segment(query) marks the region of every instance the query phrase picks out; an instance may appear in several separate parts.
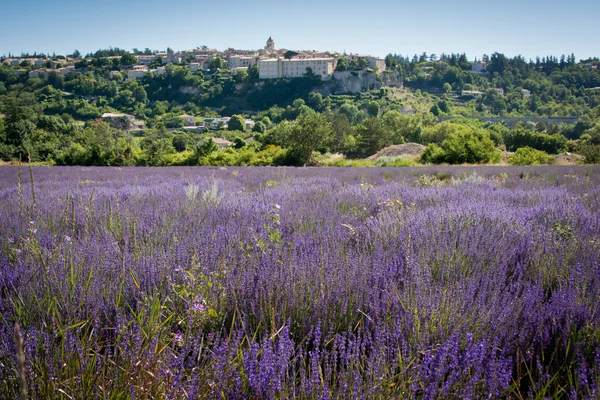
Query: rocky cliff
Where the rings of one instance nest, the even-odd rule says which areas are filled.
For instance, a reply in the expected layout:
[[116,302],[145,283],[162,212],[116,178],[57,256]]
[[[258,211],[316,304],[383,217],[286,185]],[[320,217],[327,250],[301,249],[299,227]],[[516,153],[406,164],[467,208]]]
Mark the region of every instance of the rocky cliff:
[[402,75],[397,71],[385,71],[379,74],[371,71],[346,71],[342,72],[335,72],[321,92],[325,96],[331,94],[352,94],[370,90],[377,90],[384,86],[398,87],[402,87]]

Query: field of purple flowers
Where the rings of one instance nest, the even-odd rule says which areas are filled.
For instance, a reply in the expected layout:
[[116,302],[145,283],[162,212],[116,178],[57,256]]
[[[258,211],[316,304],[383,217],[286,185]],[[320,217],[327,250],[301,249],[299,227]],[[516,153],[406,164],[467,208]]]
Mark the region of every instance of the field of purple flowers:
[[0,398],[15,398],[26,393],[30,398],[227,398],[271,399],[276,398],[598,398],[600,378],[600,167],[369,168],[365,169],[257,168],[28,168],[2,167],[0,179]]

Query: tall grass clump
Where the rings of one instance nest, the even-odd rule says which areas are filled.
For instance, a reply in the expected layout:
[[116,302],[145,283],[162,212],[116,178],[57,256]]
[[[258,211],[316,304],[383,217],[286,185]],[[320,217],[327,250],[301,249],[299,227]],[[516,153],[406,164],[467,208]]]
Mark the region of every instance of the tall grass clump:
[[598,398],[600,366],[600,171],[597,167],[521,166],[517,167],[321,168],[133,168],[111,169],[81,168],[3,167],[0,174],[0,398],[232,398],[514,398]]

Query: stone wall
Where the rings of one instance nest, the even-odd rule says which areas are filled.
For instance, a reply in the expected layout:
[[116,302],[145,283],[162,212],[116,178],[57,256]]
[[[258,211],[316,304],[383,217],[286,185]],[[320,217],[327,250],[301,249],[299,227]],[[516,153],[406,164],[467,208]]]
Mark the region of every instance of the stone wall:
[[525,122],[532,122],[536,123],[539,121],[544,122],[548,126],[557,124],[561,123],[570,124],[574,124],[578,121],[579,117],[524,117],[520,118],[516,117],[509,118],[497,117],[471,117],[449,116],[442,116],[437,118],[440,122],[454,119],[465,118],[476,119],[485,122],[504,122],[508,127],[512,127],[515,123],[519,121]]

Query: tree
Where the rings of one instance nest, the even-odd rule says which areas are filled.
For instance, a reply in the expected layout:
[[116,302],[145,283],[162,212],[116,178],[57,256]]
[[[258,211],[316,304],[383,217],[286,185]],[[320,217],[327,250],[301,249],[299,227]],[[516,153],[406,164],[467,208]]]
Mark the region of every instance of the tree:
[[390,132],[383,126],[378,118],[372,117],[364,120],[361,124],[356,127],[357,147],[355,156],[364,157],[372,155],[392,143],[392,137]]
[[259,70],[257,65],[252,65],[254,66],[249,67],[247,71],[249,81],[255,81],[259,79]]
[[265,124],[261,121],[257,121],[252,129],[252,132],[258,133],[262,133],[261,134],[266,132],[266,128]]
[[443,86],[443,92],[446,94],[450,93],[452,91],[452,87],[447,81]]
[[380,107],[379,103],[373,100],[367,104],[367,111],[371,117],[379,117]]
[[308,95],[307,104],[307,105],[317,112],[322,112],[324,107],[324,102],[321,93],[313,92],[312,92]]
[[196,144],[194,148],[194,153],[196,158],[198,159],[202,157],[205,157],[214,152],[218,150],[217,146],[211,138],[208,138],[203,141]]
[[359,111],[357,106],[355,104],[348,102],[346,102],[342,104],[338,110],[339,113],[345,115],[348,119],[348,120],[351,124],[355,124],[357,121],[357,115]]
[[136,57],[129,53],[127,53],[122,55],[120,61],[120,65],[132,65],[137,63],[137,61]]
[[233,131],[245,131],[245,126],[246,128],[245,122],[243,117],[239,115],[233,115],[229,121],[228,124],[228,130]]
[[234,78],[237,83],[243,83],[248,81],[248,72],[244,69],[241,68],[237,70]]
[[476,129],[464,126],[467,128],[454,131],[442,142],[440,146],[434,143],[430,144],[421,156],[422,161],[438,164],[440,163],[457,164],[469,163],[472,164],[479,164],[492,162],[496,162],[500,160],[500,151],[495,148],[494,143],[490,138],[488,132],[482,129]]
[[25,158],[26,154],[23,147],[24,142],[35,129],[34,118],[33,112],[30,108],[22,106],[20,100],[10,97],[5,97],[4,100],[2,110],[5,115],[4,124],[4,142],[13,149],[13,156],[18,158],[19,156]]
[[293,122],[284,143],[290,148],[290,155],[293,161],[299,165],[306,165],[312,161],[312,153],[321,148],[324,144],[328,143],[332,134],[332,131],[324,116],[309,109],[309,111],[302,114]]
[[346,61],[344,58],[340,57],[339,59],[338,57],[337,64],[335,70],[336,71],[340,72],[345,71],[348,69]]
[[140,147],[144,153],[144,163],[147,165],[164,165],[164,156],[170,154],[175,153],[175,149],[173,145],[173,140],[168,137],[164,137],[158,134],[152,134],[141,140]]
[[214,72],[215,71],[223,68],[223,61],[221,57],[219,56],[215,56],[209,63],[209,69]]
[[553,162],[554,158],[550,155],[542,151],[534,149],[530,147],[524,147],[517,149],[517,151],[508,158],[508,163],[512,165],[524,166],[525,165],[537,165],[550,164]]
[[47,76],[47,80],[49,84],[56,88],[62,88],[64,84],[64,79],[63,75],[55,71],[50,71]]
[[400,114],[398,111],[390,110],[385,113],[381,118],[383,126],[391,133],[392,144],[401,144],[405,142],[413,142],[420,143],[422,139],[421,138],[423,128],[420,116],[409,116]]

